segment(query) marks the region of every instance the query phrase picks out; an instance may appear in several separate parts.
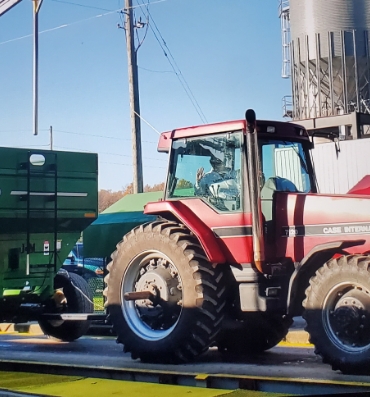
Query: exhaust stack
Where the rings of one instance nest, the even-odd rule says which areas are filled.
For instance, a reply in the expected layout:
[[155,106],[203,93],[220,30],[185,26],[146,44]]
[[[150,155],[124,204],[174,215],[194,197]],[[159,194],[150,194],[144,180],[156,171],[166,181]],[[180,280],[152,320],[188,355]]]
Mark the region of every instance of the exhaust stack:
[[263,264],[265,259],[264,254],[264,240],[262,222],[262,217],[260,193],[260,189],[258,181],[261,174],[257,140],[256,117],[254,110],[248,109],[245,114],[247,125],[247,153],[248,175],[250,194],[250,199],[252,215],[253,246],[254,254],[254,262],[257,269],[261,272],[263,272]]

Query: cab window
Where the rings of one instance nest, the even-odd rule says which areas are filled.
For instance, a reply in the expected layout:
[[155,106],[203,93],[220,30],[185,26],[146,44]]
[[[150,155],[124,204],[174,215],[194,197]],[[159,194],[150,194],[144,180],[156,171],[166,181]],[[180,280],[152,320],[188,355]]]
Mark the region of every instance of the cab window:
[[274,140],[262,140],[258,142],[260,146],[261,168],[262,172],[261,179],[261,188],[268,183],[274,185],[274,190],[278,191],[301,192],[311,192],[311,184],[307,165],[305,152],[301,143],[297,142]]
[[168,176],[166,198],[200,198],[208,203],[218,211],[226,212],[241,211],[241,179],[242,133],[239,131],[206,136],[175,140],[172,143],[169,178]]

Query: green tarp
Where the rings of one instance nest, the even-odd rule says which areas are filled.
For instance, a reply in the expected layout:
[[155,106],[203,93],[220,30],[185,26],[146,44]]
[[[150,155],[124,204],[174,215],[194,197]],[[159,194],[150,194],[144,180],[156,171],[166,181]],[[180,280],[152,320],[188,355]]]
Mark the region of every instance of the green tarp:
[[101,258],[109,257],[115,249],[118,242],[121,241],[123,236],[136,226],[154,220],[156,216],[146,215],[143,212],[144,206],[149,202],[157,201],[163,197],[163,192],[151,192],[147,193],[143,193],[127,195],[100,214],[95,222],[94,222],[83,232],[84,256],[88,258],[96,257]]

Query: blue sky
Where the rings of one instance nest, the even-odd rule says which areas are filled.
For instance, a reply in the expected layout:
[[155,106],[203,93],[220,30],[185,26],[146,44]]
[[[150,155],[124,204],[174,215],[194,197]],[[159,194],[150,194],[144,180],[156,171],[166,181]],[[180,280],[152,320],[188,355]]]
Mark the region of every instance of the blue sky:
[[[48,149],[49,143],[49,125],[54,127],[54,149],[95,152],[99,154],[99,188],[117,191],[132,181],[129,102],[125,32],[116,25],[122,23],[118,10],[123,8],[124,0],[44,0],[39,15],[39,30],[46,31],[39,36],[39,136],[32,135],[32,37],[22,37],[32,34],[32,0],[24,0],[0,18],[0,56],[1,62],[0,85],[0,130],[2,146],[27,147]],[[252,107],[260,119],[282,119],[282,96],[291,94],[290,81],[281,78],[281,38],[278,14],[278,0],[151,0],[150,13],[207,121],[216,122],[243,118],[246,109]],[[202,120],[183,88],[150,28],[138,54],[141,116],[160,132],[176,128],[202,124]],[[166,174],[167,156],[156,152],[158,133],[142,122],[144,185],[163,182]],[[145,15],[138,6],[134,13],[145,21]],[[134,6],[147,0],[133,0]]]

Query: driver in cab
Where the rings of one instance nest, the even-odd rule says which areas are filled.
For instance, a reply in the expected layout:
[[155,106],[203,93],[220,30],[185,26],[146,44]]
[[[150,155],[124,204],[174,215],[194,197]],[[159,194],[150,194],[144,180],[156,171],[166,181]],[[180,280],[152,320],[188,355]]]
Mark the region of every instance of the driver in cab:
[[[240,195],[240,185],[237,181],[239,180],[239,171],[232,170],[223,163],[223,161],[213,156],[210,161],[212,168],[209,172],[205,173],[203,167],[199,168],[196,173],[195,194],[197,196],[210,197],[219,201],[222,200],[223,204],[225,204],[230,201],[235,203]],[[234,203],[229,209],[227,204],[225,210],[232,210],[236,209]]]

